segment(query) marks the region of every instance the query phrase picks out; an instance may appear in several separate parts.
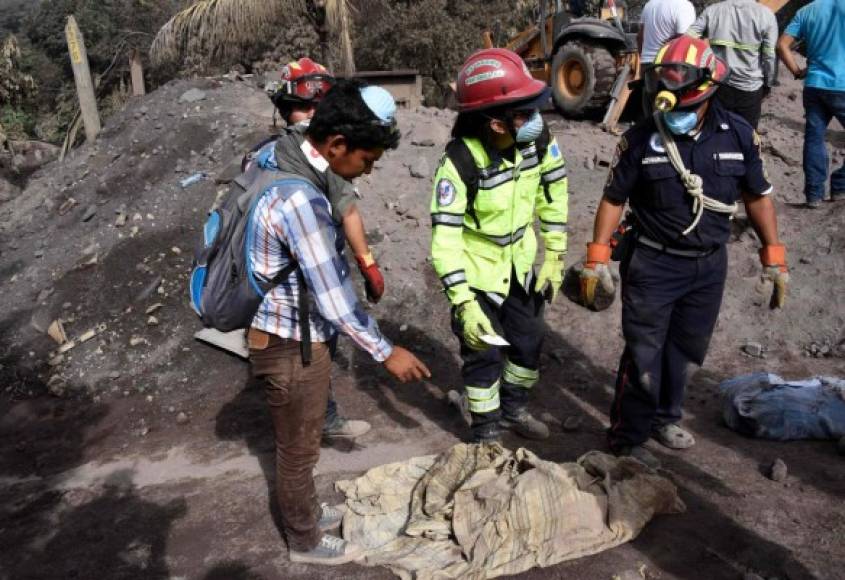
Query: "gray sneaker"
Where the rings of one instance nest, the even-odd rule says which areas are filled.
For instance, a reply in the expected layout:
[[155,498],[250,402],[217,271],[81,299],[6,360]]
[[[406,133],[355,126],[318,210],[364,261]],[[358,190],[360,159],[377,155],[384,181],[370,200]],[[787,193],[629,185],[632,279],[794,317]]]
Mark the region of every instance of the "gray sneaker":
[[650,468],[656,470],[660,468],[661,464],[658,458],[653,455],[648,449],[641,445],[637,445],[633,446],[625,446],[614,450],[614,455],[621,457],[632,457]]
[[815,200],[807,201],[806,203],[806,207],[810,209],[818,209],[820,208],[822,204],[822,200],[814,199]]
[[347,419],[340,417],[332,425],[328,425],[323,429],[322,436],[325,439],[333,439],[337,438],[354,439],[365,434],[371,430],[371,425],[368,421]]
[[289,553],[289,558],[291,562],[315,564],[328,565],[340,565],[355,561],[363,556],[363,550],[358,546],[340,538],[330,535],[324,534],[316,547],[311,550],[306,552],[302,552],[291,550]]
[[318,528],[324,532],[338,527],[341,523],[347,507],[343,504],[340,504],[336,506],[331,506],[322,502],[321,507],[322,510],[320,519],[318,521]]
[[550,434],[548,426],[541,421],[535,418],[526,409],[522,409],[513,416],[500,419],[499,424],[502,428],[509,429],[521,436],[528,439],[539,440],[543,440],[548,438]]

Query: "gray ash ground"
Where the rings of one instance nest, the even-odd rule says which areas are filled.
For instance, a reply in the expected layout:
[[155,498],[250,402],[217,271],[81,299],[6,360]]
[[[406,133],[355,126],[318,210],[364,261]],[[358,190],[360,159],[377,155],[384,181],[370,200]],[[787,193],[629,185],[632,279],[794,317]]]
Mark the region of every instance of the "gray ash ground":
[[[274,446],[260,388],[249,379],[246,363],[192,340],[199,323],[187,304],[186,285],[191,256],[204,216],[235,173],[242,153],[269,132],[272,112],[264,94],[251,84],[224,80],[176,81],[132,103],[108,121],[98,141],[35,173],[22,193],[0,208],[0,579],[37,578],[390,578],[389,572],[352,566],[326,570],[288,563],[268,496]],[[766,309],[758,292],[757,240],[741,215],[735,222],[728,288],[709,359],[690,385],[685,423],[695,434],[699,445],[684,453],[655,448],[688,505],[688,513],[655,519],[636,541],[605,553],[521,575],[526,578],[609,578],[643,568],[646,579],[738,579],[751,570],[763,577],[834,579],[845,565],[845,463],[832,442],[775,443],[742,438],[721,425],[717,384],[731,375],[765,369],[790,378],[845,374],[845,294],[840,290],[845,269],[845,204],[826,203],[816,212],[802,209],[800,84],[786,80],[765,104],[761,132],[793,278],[788,308],[781,313]],[[402,146],[386,155],[371,176],[360,179],[363,215],[387,281],[387,298],[372,309],[391,338],[419,352],[434,370],[431,382],[400,386],[347,342],[342,345],[333,383],[345,414],[370,419],[374,430],[354,444],[325,448],[318,469],[318,485],[327,500],[339,500],[332,483],[383,462],[439,451],[466,435],[459,415],[447,402],[446,392],[460,386],[456,341],[448,328],[448,306],[428,261],[430,180],[447,139],[453,114],[432,108],[401,112]],[[508,438],[509,446],[525,445],[549,460],[568,461],[591,449],[602,449],[616,363],[621,350],[618,303],[603,313],[591,313],[561,298],[548,312],[541,381],[533,391],[533,409],[552,419],[553,437],[541,444]],[[601,131],[593,121],[570,121],[550,113],[547,118],[568,160],[570,179],[570,264],[580,260],[617,138]],[[77,345],[61,356],[42,328],[57,318]],[[845,132],[835,124],[828,138],[836,164],[845,159]],[[777,457],[789,467],[784,482],[770,481],[769,468]],[[184,189],[179,181],[201,171],[208,177]],[[179,98],[194,87],[204,96],[188,103]],[[756,344],[764,358],[748,356],[742,346]],[[95,337],[79,341],[91,329]]]

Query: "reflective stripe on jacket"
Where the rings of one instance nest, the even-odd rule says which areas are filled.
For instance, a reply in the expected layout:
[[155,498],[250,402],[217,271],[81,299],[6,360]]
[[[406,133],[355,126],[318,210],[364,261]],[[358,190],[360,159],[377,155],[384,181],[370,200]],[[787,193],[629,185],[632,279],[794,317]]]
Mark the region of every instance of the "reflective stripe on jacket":
[[710,42],[715,54],[726,61],[731,72],[726,84],[737,89],[747,91],[755,91],[765,84],[770,87],[774,80],[776,59],[775,48],[778,37],[777,21],[773,11],[753,0],[724,0],[706,8],[686,33],[692,36],[706,39]]
[[451,160],[445,154],[435,176],[431,207],[432,225],[432,253],[433,265],[445,288],[450,302],[456,305],[475,298],[471,288],[486,293],[493,301],[503,300],[509,289],[511,274],[515,270],[521,284],[527,288],[532,276],[537,247],[533,223],[537,217],[546,250],[564,252],[567,246],[568,195],[566,165],[556,140],[552,138],[543,159],[539,161],[534,143],[516,151],[514,163],[502,158],[495,166],[479,139],[464,139],[479,169],[479,185],[474,204],[477,224],[467,211],[467,189]]

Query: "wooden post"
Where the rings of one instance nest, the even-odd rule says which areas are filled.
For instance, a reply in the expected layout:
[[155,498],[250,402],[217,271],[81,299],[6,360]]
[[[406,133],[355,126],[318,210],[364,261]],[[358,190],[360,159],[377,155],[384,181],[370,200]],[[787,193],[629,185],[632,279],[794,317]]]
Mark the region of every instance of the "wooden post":
[[72,15],[68,17],[65,31],[72,65],[81,112],[86,134],[86,138],[89,143],[94,141],[100,131],[101,127],[87,53],[82,35],[74,17]]
[[136,49],[132,49],[130,56],[130,63],[131,79],[133,92],[133,96],[142,96],[146,94],[145,87],[142,63],[139,51]]

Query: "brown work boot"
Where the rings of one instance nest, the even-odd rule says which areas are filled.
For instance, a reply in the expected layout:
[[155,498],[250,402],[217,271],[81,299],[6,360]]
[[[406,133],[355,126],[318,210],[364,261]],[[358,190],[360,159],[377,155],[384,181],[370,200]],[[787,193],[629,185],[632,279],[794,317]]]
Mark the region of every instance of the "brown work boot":
[[291,550],[289,556],[291,562],[315,564],[328,565],[340,565],[355,561],[363,556],[363,549],[356,545],[341,538],[324,534],[316,547],[309,551],[303,552]]

